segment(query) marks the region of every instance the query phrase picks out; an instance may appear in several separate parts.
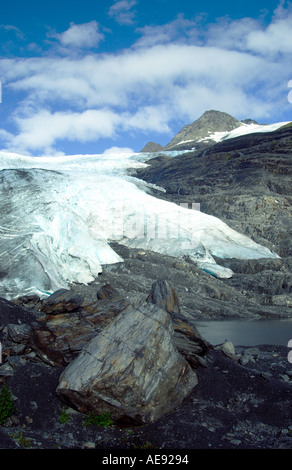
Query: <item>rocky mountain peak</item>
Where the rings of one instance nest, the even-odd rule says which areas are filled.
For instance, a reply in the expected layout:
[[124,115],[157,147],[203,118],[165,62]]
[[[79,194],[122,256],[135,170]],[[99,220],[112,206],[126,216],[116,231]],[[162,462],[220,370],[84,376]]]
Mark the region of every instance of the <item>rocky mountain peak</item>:
[[157,143],[153,142],[148,142],[140,152],[150,152],[150,153],[154,152],[158,152],[162,150],[163,150],[163,146]]
[[193,142],[195,143],[203,139],[208,137],[215,132],[228,132],[241,126],[242,124],[241,122],[227,113],[215,110],[209,110],[204,112],[202,116],[191,124],[184,126],[178,134],[172,139],[170,143],[165,146],[165,150],[171,150],[176,146],[188,142]]

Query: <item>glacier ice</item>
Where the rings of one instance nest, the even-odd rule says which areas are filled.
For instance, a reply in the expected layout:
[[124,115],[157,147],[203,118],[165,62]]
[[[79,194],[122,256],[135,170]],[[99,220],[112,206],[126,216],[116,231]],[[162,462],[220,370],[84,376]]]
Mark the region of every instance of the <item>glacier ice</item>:
[[131,247],[142,248],[177,257],[188,256],[207,272],[222,278],[231,276],[233,272],[216,264],[213,257],[231,257],[247,259],[277,257],[275,253],[233,230],[218,218],[202,213],[194,203],[190,209],[187,204],[180,206],[152,196],[150,190],[152,186],[127,174],[127,169],[144,166],[152,154],[81,155],[58,157],[32,157],[0,152],[0,295],[8,299],[35,293],[44,297],[59,288],[68,286],[72,283],[91,283],[102,270],[103,265],[122,262],[121,257],[109,246],[113,240]]

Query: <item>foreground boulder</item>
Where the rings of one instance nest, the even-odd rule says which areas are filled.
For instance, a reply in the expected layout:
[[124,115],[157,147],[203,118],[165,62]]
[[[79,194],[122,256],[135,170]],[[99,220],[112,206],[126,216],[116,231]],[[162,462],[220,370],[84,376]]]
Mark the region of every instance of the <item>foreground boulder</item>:
[[109,411],[116,422],[125,420],[139,424],[153,422],[179,405],[190,393],[197,384],[197,378],[196,374],[189,364],[178,351],[173,342],[173,327],[170,315],[164,310],[151,303],[142,302],[138,307],[130,306],[122,311],[114,320],[89,342],[77,358],[70,363],[61,375],[57,389],[58,396],[68,404],[82,412],[91,412],[100,413]]

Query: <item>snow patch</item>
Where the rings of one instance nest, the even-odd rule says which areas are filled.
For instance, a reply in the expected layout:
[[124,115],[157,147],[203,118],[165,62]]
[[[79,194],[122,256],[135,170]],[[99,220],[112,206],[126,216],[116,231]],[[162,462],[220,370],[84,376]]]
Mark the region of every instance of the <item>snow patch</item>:
[[231,131],[221,132],[216,132],[210,135],[206,138],[200,139],[199,143],[202,142],[212,140],[217,143],[227,139],[235,138],[244,135],[261,132],[272,132],[289,123],[289,122],[283,122],[272,124],[267,125],[253,124],[255,123],[250,124],[242,123],[241,126]]

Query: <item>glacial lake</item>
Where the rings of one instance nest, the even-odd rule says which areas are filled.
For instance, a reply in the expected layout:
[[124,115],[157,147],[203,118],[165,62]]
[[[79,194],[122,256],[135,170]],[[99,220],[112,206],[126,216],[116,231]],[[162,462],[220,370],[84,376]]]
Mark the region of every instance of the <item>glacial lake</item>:
[[204,339],[213,345],[221,344],[226,340],[231,341],[234,346],[256,346],[265,344],[280,345],[288,346],[288,341],[292,339],[292,319],[271,319],[265,320],[261,319],[259,320],[241,320],[195,321],[194,323],[200,333]]

